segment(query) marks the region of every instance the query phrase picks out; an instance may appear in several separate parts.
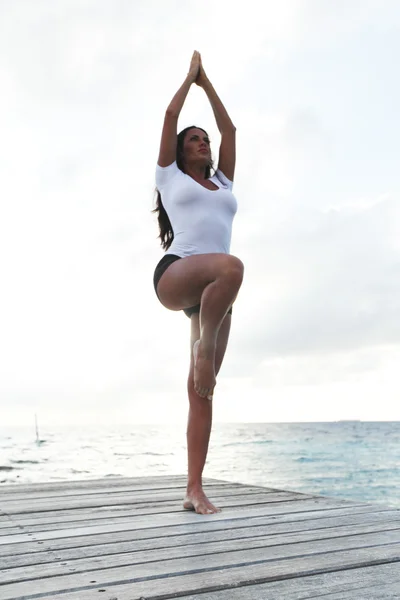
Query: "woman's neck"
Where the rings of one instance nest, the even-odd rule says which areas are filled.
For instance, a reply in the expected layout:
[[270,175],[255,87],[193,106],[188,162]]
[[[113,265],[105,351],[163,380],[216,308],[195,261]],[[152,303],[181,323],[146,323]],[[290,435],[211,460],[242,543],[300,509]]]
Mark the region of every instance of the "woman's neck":
[[202,165],[190,164],[192,165],[185,165],[185,170],[186,174],[197,180],[202,180],[206,179],[206,168]]

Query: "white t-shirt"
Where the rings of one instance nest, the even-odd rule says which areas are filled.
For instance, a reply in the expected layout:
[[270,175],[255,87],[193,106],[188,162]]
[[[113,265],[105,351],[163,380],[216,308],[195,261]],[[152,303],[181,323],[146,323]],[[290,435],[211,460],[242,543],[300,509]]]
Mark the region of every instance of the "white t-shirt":
[[185,257],[196,254],[211,253],[222,253],[229,254],[233,219],[237,209],[237,201],[231,190],[233,183],[219,170],[209,179],[218,186],[218,190],[209,190],[181,171],[175,162],[166,167],[156,166],[156,185],[161,195],[162,202],[170,220],[174,234],[174,239],[166,254],[175,254],[181,257]]

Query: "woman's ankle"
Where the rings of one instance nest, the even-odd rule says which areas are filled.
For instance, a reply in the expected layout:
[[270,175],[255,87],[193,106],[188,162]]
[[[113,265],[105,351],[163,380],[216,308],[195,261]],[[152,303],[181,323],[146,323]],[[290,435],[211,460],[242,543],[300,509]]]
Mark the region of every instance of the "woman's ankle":
[[192,491],[201,490],[202,488],[202,484],[201,480],[196,479],[194,480],[188,480],[187,485],[187,491]]

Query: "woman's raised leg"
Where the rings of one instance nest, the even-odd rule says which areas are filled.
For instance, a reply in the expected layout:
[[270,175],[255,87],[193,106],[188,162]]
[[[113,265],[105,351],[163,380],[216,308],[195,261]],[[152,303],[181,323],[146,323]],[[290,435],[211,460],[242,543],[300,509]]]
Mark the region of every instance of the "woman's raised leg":
[[[191,339],[190,343],[191,355],[188,383],[189,409],[187,432],[188,466],[188,479],[186,495],[184,502],[184,507],[202,514],[214,513],[220,511],[207,498],[202,487],[202,475],[207,455],[212,421],[212,401],[199,396],[194,387],[194,370],[193,345],[200,335],[199,314],[193,314],[191,318]],[[231,321],[231,315],[227,313],[219,329],[217,340],[215,358],[215,373],[218,374],[225,354],[229,336]]]

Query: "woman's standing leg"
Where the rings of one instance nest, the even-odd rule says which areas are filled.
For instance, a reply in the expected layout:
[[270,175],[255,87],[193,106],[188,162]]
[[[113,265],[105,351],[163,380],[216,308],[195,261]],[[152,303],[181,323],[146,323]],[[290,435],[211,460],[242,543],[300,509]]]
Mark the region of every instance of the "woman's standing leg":
[[[212,401],[199,396],[194,388],[194,370],[193,347],[200,334],[199,313],[191,315],[190,367],[187,385],[189,400],[189,411],[187,431],[188,466],[188,480],[186,496],[184,503],[184,508],[193,509],[202,514],[213,513],[219,510],[208,500],[202,488],[202,474],[207,454],[212,422]],[[225,353],[228,341],[231,323],[231,315],[227,313],[220,327],[217,339],[215,358],[215,374],[219,372]]]

